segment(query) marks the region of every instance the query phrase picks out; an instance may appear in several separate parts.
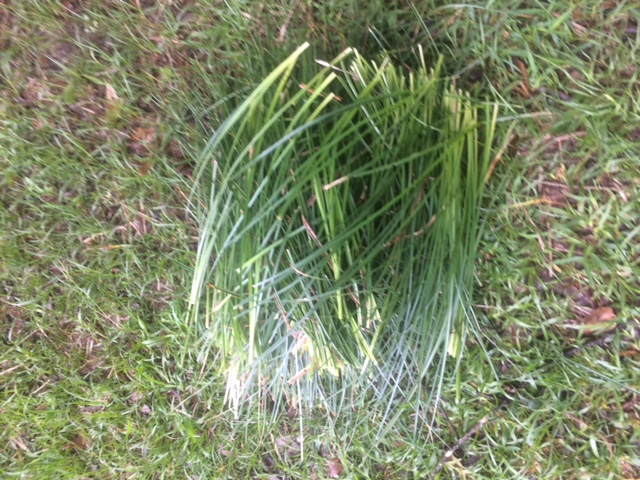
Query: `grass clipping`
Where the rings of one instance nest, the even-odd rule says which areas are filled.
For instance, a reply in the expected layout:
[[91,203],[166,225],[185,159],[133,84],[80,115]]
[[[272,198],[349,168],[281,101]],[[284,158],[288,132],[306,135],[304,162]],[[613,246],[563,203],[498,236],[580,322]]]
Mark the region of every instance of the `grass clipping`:
[[[453,357],[458,364],[467,332],[477,331],[470,302],[480,222],[480,206],[490,162],[497,111],[488,105],[474,106],[469,98],[440,77],[439,66],[429,71],[423,60],[414,71],[395,68],[387,58],[379,64],[367,62],[350,49],[331,62],[310,61],[304,54],[305,44],[272,72],[220,126],[201,156],[196,182],[201,204],[201,231],[190,301],[190,314],[203,337],[201,361],[227,373],[227,399],[235,410],[265,395],[277,401],[283,397],[308,405],[321,398],[327,405],[338,389],[356,389],[364,395],[411,402],[437,398],[443,382],[453,371],[445,366]],[[304,84],[292,80],[293,73],[308,79]]]

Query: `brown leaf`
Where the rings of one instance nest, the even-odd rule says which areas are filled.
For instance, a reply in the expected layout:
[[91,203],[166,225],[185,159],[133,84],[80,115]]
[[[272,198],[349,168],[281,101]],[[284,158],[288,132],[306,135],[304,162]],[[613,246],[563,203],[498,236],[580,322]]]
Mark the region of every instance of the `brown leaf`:
[[616,319],[616,315],[614,311],[611,307],[598,307],[593,310],[586,316],[579,320],[577,327],[583,335],[592,335],[609,331],[615,328],[616,324],[614,321]]
[[106,100],[110,103],[114,103],[119,101],[119,97],[116,92],[113,86],[107,83],[106,85],[105,83],[105,96]]
[[135,127],[131,133],[130,139],[135,142],[148,143],[152,142],[155,138],[155,131],[153,128],[145,127]]
[[629,349],[621,352],[619,354],[620,357],[630,357],[634,358],[637,357],[640,352],[635,346],[631,346],[633,347]]
[[22,440],[21,436],[16,436],[18,437],[13,438],[10,443],[11,447],[15,450],[21,450],[28,453],[31,453],[30,450],[23,439]]
[[138,237],[146,235],[152,232],[153,227],[151,223],[144,216],[140,215],[132,221],[129,224],[134,233],[134,237]]
[[329,471],[328,474],[328,478],[339,478],[341,474],[343,471],[343,466],[341,461],[337,458],[334,458],[329,461],[328,466]]
[[289,457],[296,457],[300,455],[301,450],[301,446],[297,438],[291,435],[287,435],[276,438],[275,444],[277,449],[280,454]]
[[153,166],[153,162],[151,161],[146,161],[141,163],[138,167],[138,173],[143,176],[148,175],[151,170]]
[[522,60],[518,59],[517,58],[516,62],[519,69],[522,77],[521,86],[520,90],[525,98],[531,98],[531,90],[528,77],[526,66]]
[[75,438],[73,444],[73,448],[77,450],[87,450],[91,445],[90,441],[85,437],[80,434],[78,434]]
[[98,405],[91,405],[84,407],[84,406],[79,408],[79,412],[83,414],[91,414],[104,411],[106,408],[106,406]]
[[137,403],[144,399],[144,394],[138,391],[136,391],[131,395],[130,399],[132,403]]
[[297,416],[297,409],[294,407],[296,406],[290,406],[287,411],[287,416],[289,420],[294,420]]
[[167,153],[173,158],[177,160],[183,160],[185,157],[179,142],[175,139],[171,139],[168,143],[167,148]]
[[24,103],[29,106],[36,107],[43,103],[47,103],[52,97],[49,87],[43,82],[39,80],[31,78],[24,87],[22,93],[22,98],[24,99]]
[[105,95],[106,105],[105,112],[107,121],[111,123],[115,123],[119,119],[122,108],[121,104],[120,99],[115,90],[114,87],[107,83],[105,86]]
[[31,122],[32,123],[32,127],[37,131],[40,130],[46,126],[46,122],[45,122],[41,119],[36,119]]
[[128,144],[130,151],[136,155],[146,157],[148,157],[153,149],[157,146],[157,134],[155,128],[143,127],[140,126],[133,129],[129,135]]
[[637,395],[633,395],[631,399],[623,404],[622,407],[623,411],[627,413],[634,411],[636,408],[640,403],[640,399]]
[[80,373],[83,375],[88,375],[93,373],[105,365],[105,359],[101,356],[97,356],[88,359],[83,365],[80,369]]
[[586,324],[593,324],[612,321],[617,317],[614,311],[611,307],[599,307],[594,309],[590,314],[583,318],[581,323]]

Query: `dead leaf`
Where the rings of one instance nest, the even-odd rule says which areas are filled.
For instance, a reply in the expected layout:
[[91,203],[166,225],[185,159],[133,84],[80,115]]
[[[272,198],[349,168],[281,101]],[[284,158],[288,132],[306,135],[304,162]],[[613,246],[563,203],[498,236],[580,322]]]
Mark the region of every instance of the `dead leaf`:
[[611,307],[599,307],[592,310],[589,314],[578,320],[575,325],[568,325],[568,328],[572,328],[578,330],[583,335],[592,335],[604,333],[613,330],[616,326],[616,315],[614,311]]
[[132,403],[137,403],[141,401],[144,397],[144,394],[138,391],[136,391],[131,395],[130,399]]
[[78,434],[74,440],[73,444],[73,448],[77,450],[87,450],[91,445],[90,441],[85,437],[80,434]]
[[522,76],[521,86],[520,90],[525,98],[531,98],[531,90],[529,81],[526,66],[522,60],[518,59],[517,58],[516,62]]
[[328,474],[328,478],[339,478],[341,474],[343,471],[343,467],[342,463],[339,458],[334,458],[329,461],[328,466],[329,471]]
[[18,436],[13,439],[10,441],[11,446],[14,450],[18,450],[18,449],[28,453],[31,453],[29,449],[26,444],[20,436]]
[[180,144],[176,139],[171,139],[167,145],[167,153],[174,159],[179,160],[183,160],[185,157]]
[[300,443],[296,437],[290,435],[287,435],[276,438],[275,445],[277,450],[279,454],[288,457],[295,457],[299,456],[301,451],[301,447]]
[[153,162],[151,161],[146,161],[141,163],[138,167],[138,173],[143,176],[148,175],[151,170],[153,166]]
[[25,104],[32,107],[36,107],[48,102],[52,99],[52,94],[48,86],[43,82],[32,77],[23,88],[22,95]]
[[106,83],[105,86],[105,91],[106,107],[105,112],[107,121],[110,123],[114,123],[120,118],[121,108],[121,104],[120,99],[115,90],[110,84]]
[[594,324],[611,321],[615,319],[616,315],[614,311],[611,307],[599,307],[594,310],[582,320],[582,323],[590,324]]
[[149,143],[153,141],[155,137],[155,129],[148,127],[135,127],[131,133],[130,138],[133,142]]
[[83,375],[89,375],[95,372],[100,368],[104,367],[105,363],[105,358],[102,356],[95,356],[90,358],[84,363],[80,369],[80,373]]
[[287,416],[289,420],[294,420],[297,416],[297,409],[293,405],[289,407],[287,411]]
[[620,467],[622,474],[622,479],[627,480],[637,480],[640,476],[640,468],[631,464],[629,461],[620,460]]
[[136,155],[146,157],[150,155],[152,149],[157,146],[157,137],[156,130],[153,128],[140,126],[133,129],[130,134],[128,144],[130,151]]
[[100,405],[90,405],[88,406],[79,408],[79,412],[83,414],[91,414],[104,411],[106,408],[106,406]]
[[629,349],[621,352],[619,354],[620,357],[630,357],[634,358],[637,357],[640,352],[635,346],[631,346],[633,347]]
[[627,413],[629,413],[635,410],[636,410],[636,408],[640,403],[640,398],[636,395],[632,395],[632,397],[629,401],[625,402],[622,406],[623,411]]
[[141,215],[129,223],[129,225],[134,232],[134,237],[140,237],[151,233],[153,227],[151,223],[143,216]]
[[113,86],[107,83],[106,85],[105,83],[105,95],[107,102],[112,103],[118,102],[119,101],[119,97],[116,92]]
[[32,121],[32,125],[35,131],[36,130],[37,131],[42,129],[46,124],[42,119],[36,119]]

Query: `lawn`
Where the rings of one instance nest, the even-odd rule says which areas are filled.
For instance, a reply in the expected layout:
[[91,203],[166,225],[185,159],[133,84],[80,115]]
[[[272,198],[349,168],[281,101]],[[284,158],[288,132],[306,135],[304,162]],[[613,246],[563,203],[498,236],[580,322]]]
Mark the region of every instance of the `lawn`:
[[[640,475],[640,55],[639,11],[632,1],[534,2],[500,0],[482,5],[427,1],[314,1],[68,0],[5,0],[0,3],[0,356],[0,477],[9,478],[406,479],[410,478],[637,479]],[[225,400],[226,380],[215,356],[208,358],[198,325],[189,320],[188,304],[200,230],[193,197],[197,159],[226,116],[284,59],[307,40],[310,57],[328,61],[349,45],[371,60],[386,52],[397,66],[411,68],[419,44],[432,64],[442,55],[442,69],[455,85],[498,107],[496,142],[481,215],[483,229],[476,263],[473,306],[482,340],[469,337],[454,381],[443,384],[438,403],[425,413],[399,403],[391,415],[370,397],[329,399],[342,408],[301,411],[296,404],[265,398],[236,418]]]

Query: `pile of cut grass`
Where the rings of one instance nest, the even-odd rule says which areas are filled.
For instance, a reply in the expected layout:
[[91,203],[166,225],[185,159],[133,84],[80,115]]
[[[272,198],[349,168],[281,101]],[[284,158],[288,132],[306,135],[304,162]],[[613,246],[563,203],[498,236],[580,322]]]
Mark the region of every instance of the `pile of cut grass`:
[[330,63],[304,56],[305,44],[272,72],[222,124],[201,156],[197,179],[201,188],[202,224],[191,298],[193,319],[204,324],[202,362],[211,362],[217,351],[228,381],[227,396],[237,413],[245,398],[266,394],[279,402],[284,393],[303,409],[319,401],[334,413],[345,399],[335,400],[337,392],[355,387],[357,394],[369,392],[389,405],[401,399],[414,405],[417,410],[437,398],[444,379],[452,372],[446,368],[448,356],[459,362],[465,337],[478,331],[470,303],[480,221],[480,207],[492,157],[497,110],[487,104],[476,104],[441,76],[439,65],[430,71],[419,52],[419,68],[410,73],[395,67],[387,57],[378,66],[348,50]]

